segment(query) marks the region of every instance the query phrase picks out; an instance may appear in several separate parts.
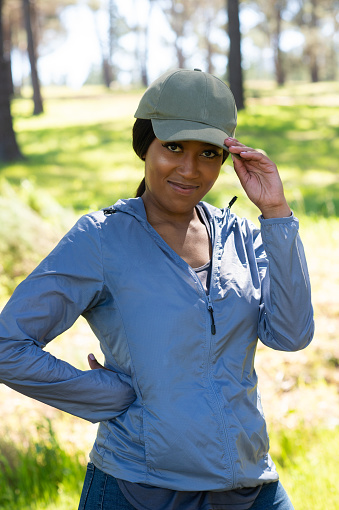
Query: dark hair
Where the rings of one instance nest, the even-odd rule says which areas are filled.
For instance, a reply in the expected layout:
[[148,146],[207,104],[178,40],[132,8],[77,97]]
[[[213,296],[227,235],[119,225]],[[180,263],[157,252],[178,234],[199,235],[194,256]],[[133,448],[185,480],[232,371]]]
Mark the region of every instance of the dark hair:
[[[143,119],[137,118],[134,124],[132,132],[132,140],[133,148],[138,157],[144,161],[148,148],[155,138],[155,135],[153,129],[152,124],[150,119]],[[138,187],[136,191],[135,197],[141,197],[145,190],[145,178],[143,178]]]
[[[152,123],[150,119],[143,119],[137,118],[133,126],[132,135],[132,141],[133,149],[140,159],[144,161],[148,149],[150,145],[156,137],[153,130]],[[136,191],[135,197],[141,197],[146,190],[145,183],[145,178],[143,178],[138,187]],[[227,158],[229,154],[227,151],[223,150],[223,154],[222,165]]]

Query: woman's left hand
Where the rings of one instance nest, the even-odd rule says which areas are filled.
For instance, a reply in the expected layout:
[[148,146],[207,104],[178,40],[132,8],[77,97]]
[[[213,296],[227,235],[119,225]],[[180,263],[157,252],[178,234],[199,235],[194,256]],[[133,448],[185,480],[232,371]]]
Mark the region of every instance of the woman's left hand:
[[249,199],[261,210],[262,214],[265,219],[277,217],[286,217],[291,215],[291,210],[288,205],[284,194],[283,187],[276,165],[264,154],[242,144],[236,138],[227,138],[225,142],[231,154],[235,171]]

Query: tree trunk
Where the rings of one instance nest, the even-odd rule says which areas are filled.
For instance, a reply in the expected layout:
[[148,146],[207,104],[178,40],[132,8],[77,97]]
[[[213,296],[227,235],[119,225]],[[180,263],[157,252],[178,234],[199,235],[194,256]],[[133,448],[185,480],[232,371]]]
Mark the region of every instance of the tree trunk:
[[112,80],[112,70],[111,65],[108,59],[104,56],[102,58],[102,62],[103,78],[106,88],[110,88]]
[[214,53],[214,46],[212,42],[211,41],[211,33],[213,29],[214,19],[215,18],[209,17],[206,19],[205,26],[205,33],[204,35],[206,43],[206,49],[207,55],[206,60],[207,68],[207,72],[211,74],[214,74],[214,68],[212,60]]
[[318,48],[317,39],[319,36],[318,32],[319,28],[319,22],[317,12],[317,0],[312,0],[311,3],[312,8],[311,15],[311,25],[310,23],[311,31],[311,35],[313,35],[313,39],[310,43],[310,49],[309,53],[310,61],[310,69],[311,81],[314,83],[319,81],[319,77],[318,54]]
[[245,107],[244,102],[243,79],[241,60],[241,40],[239,16],[239,0],[227,0],[228,18],[228,33],[230,42],[229,59],[228,67],[229,69],[229,77],[230,87],[235,99],[238,111]]
[[37,61],[32,27],[31,18],[31,5],[30,0],[23,0],[23,9],[24,15],[25,25],[27,36],[27,46],[31,70],[31,78],[33,90],[34,111],[33,112],[34,115],[40,115],[43,111],[43,106],[38,75],[37,66]]
[[285,75],[283,66],[283,62],[282,53],[280,48],[281,28],[281,10],[278,1],[275,6],[276,12],[276,28],[275,33],[273,37],[274,55],[275,70],[276,78],[277,85],[282,86],[285,82]]
[[176,51],[177,63],[178,68],[185,68],[186,66],[186,60],[185,56],[183,52],[183,49],[179,43],[178,45],[178,40],[177,38],[174,44],[175,50]]
[[312,53],[310,56],[310,67],[311,79],[312,83],[315,83],[319,81],[319,71],[318,67],[317,56],[316,54],[312,52]]
[[12,86],[10,60],[4,56],[4,36],[2,18],[2,14],[3,0],[0,0],[0,161],[5,162],[21,158],[22,156],[16,141],[15,134],[13,128],[10,106],[10,98],[12,91]]
[[[149,45],[149,24],[147,23],[143,29],[142,31],[143,35],[144,43],[143,45],[144,49],[143,53],[140,56],[140,65],[141,77],[141,81],[144,87],[148,87],[149,84],[148,71]],[[151,8],[152,4],[151,3],[149,8],[148,15],[148,19],[150,18],[151,12]]]

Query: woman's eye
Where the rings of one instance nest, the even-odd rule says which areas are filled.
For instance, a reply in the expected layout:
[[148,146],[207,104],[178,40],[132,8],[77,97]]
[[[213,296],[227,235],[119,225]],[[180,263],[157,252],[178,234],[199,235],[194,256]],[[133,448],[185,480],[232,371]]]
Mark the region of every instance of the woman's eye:
[[180,152],[182,149],[180,145],[173,143],[169,143],[162,145],[171,151],[174,152]]
[[207,158],[211,158],[216,157],[222,155],[217,152],[218,151],[212,150],[206,150],[202,152],[203,156]]

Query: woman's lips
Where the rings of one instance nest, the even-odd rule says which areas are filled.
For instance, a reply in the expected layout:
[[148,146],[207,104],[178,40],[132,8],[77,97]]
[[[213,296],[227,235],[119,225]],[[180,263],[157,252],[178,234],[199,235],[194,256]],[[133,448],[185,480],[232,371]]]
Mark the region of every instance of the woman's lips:
[[183,184],[183,183],[172,181],[168,181],[168,182],[172,189],[178,193],[185,195],[189,195],[194,193],[198,188],[198,186],[196,185]]

